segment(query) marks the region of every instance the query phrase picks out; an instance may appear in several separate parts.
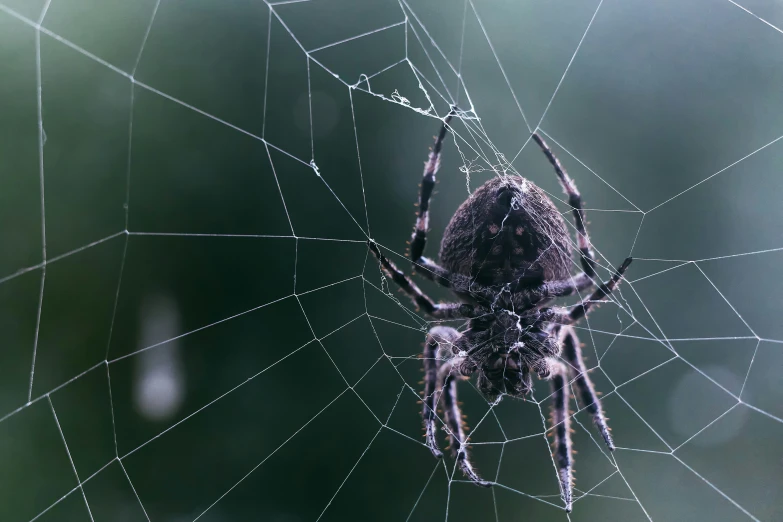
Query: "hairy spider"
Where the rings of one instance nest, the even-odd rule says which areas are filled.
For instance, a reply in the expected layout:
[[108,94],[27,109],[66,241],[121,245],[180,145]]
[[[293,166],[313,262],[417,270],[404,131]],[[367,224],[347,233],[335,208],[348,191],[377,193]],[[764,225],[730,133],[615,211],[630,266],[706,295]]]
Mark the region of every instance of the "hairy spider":
[[573,209],[582,272],[571,275],[572,249],[566,225],[553,203],[539,187],[519,175],[500,175],[484,183],[459,207],[447,226],[441,244],[439,264],[423,255],[428,227],[429,205],[440,161],[441,148],[456,107],[446,117],[425,164],[417,218],[410,245],[411,260],[417,273],[455,293],[460,302],[436,304],[384,255],[372,239],[367,243],[384,271],[429,316],[436,319],[467,319],[467,328],[461,332],[451,327],[435,326],[429,330],[423,353],[424,373],[423,415],[426,443],[435,457],[442,457],[436,437],[436,410],[441,406],[453,456],[466,476],[477,485],[492,486],[475,472],[466,449],[466,436],[457,397],[457,382],[477,373],[477,388],[491,401],[504,394],[522,398],[532,391],[532,373],[551,382],[553,401],[554,456],[566,512],[572,508],[572,455],[569,412],[570,384],[572,380],[583,406],[590,414],[610,451],[615,448],[602,408],[584,363],[579,342],[572,325],[584,317],[593,305],[614,291],[632,259],[628,257],[609,280],[599,285],[592,293],[570,309],[551,305],[556,298],[577,294],[595,287],[596,262],[585,226],[585,214],[577,188],[544,140],[536,132],[532,136],[552,165]]

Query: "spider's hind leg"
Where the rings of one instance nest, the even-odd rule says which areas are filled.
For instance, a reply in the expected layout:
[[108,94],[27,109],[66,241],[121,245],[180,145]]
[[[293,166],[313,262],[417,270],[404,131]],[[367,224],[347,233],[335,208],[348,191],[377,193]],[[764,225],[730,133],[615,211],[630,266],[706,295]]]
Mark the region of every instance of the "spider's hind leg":
[[572,327],[561,327],[560,334],[563,358],[572,366],[572,370],[575,374],[575,385],[582,405],[593,417],[594,422],[601,434],[609,450],[613,451],[615,447],[599,398],[592,382],[587,372],[578,338]]

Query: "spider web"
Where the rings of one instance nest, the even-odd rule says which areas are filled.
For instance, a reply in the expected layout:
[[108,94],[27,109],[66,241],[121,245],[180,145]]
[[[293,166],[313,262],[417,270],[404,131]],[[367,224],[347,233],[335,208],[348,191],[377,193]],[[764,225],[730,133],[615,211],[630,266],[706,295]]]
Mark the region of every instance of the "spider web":
[[[783,13],[766,3],[580,1],[525,5],[485,0],[421,1],[292,0],[277,2],[0,0],[3,135],[0,387],[0,519],[5,520],[779,520],[783,429],[779,276],[783,239],[779,231],[783,118],[779,114]],[[481,182],[500,173],[522,173],[546,191],[568,218],[569,211],[550,166],[528,138],[534,129],[546,137],[584,195],[602,279],[628,254],[636,259],[619,291],[577,328],[619,448],[609,454],[579,404],[571,402],[576,475],[574,511],[565,513],[549,443],[549,384],[538,381],[532,398],[487,403],[469,382],[461,385],[473,461],[494,487],[482,490],[465,481],[450,458],[434,461],[421,436],[419,355],[424,334],[432,325],[382,275],[365,245],[370,237],[401,267],[425,150],[452,103],[461,107],[446,143],[429,239],[431,255],[452,212]]]

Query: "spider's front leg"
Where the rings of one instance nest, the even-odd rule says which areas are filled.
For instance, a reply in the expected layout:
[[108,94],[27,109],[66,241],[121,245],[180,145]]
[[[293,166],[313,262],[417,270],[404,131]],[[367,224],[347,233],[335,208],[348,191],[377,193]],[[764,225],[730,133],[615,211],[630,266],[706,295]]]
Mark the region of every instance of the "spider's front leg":
[[460,407],[457,398],[457,386],[459,381],[473,373],[476,369],[465,364],[467,359],[460,357],[455,357],[442,364],[438,371],[438,378],[439,386],[442,391],[441,399],[452,453],[464,474],[476,485],[484,487],[491,487],[492,483],[481,478],[473,467],[467,452],[464,424]]
[[424,423],[426,442],[432,453],[437,458],[442,458],[442,453],[438,446],[436,431],[437,427],[436,408],[439,401],[441,390],[438,389],[438,370],[441,365],[440,352],[454,352],[453,348],[462,335],[456,329],[442,326],[438,326],[433,328],[428,332],[423,355],[423,361],[425,374],[424,379],[425,386],[424,390],[422,415]]
[[438,447],[436,433],[437,421],[435,413],[438,404],[442,402],[446,426],[449,436],[452,453],[463,472],[470,480],[481,486],[488,487],[492,484],[480,478],[471,463],[465,447],[466,438],[462,416],[457,399],[457,383],[461,377],[468,377],[476,369],[468,365],[465,357],[455,357],[456,354],[467,350],[470,333],[461,334],[453,328],[440,326],[431,329],[427,336],[424,353],[425,387],[423,402],[423,415],[427,444],[435,458],[442,458],[442,453]]

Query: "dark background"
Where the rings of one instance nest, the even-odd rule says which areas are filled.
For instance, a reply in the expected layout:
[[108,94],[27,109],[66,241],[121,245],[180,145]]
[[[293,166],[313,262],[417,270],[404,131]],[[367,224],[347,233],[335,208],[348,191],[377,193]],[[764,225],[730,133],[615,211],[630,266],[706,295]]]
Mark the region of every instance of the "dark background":
[[[454,100],[475,119],[453,123],[458,137],[446,140],[428,252],[433,256],[448,218],[475,187],[513,159],[513,168],[560,199],[556,178],[540,152],[525,144],[531,128],[539,122],[598,5],[597,1],[417,0],[316,0],[269,7],[258,0],[161,0],[139,61],[156,0],[52,0],[39,35],[44,147],[39,147],[35,24],[45,0],[0,0],[0,478],[0,521],[40,520],[146,521],[174,521],[303,520],[565,520],[542,420],[549,412],[547,383],[537,383],[534,403],[506,399],[492,409],[467,383],[461,387],[478,470],[501,485],[484,491],[451,476],[453,460],[438,464],[421,443],[418,355],[427,325],[400,294],[388,291],[363,242],[370,234],[403,266],[423,159],[440,122],[411,108],[443,116]],[[573,155],[552,145],[579,186],[589,210],[592,239],[606,268],[634,254],[619,306],[606,304],[579,330],[593,374],[620,449],[609,457],[584,413],[575,415],[576,489],[593,493],[577,501],[569,520],[761,520],[783,519],[779,491],[783,479],[781,267],[782,140],[733,165],[783,134],[783,34],[728,2],[604,0],[540,127]],[[742,5],[779,27],[783,12],[764,1]],[[303,52],[405,21],[410,22],[322,50]],[[39,151],[43,150],[44,199],[41,193]],[[409,105],[389,102],[395,90]],[[422,283],[438,299],[448,295]],[[469,179],[459,168],[473,164]]]

